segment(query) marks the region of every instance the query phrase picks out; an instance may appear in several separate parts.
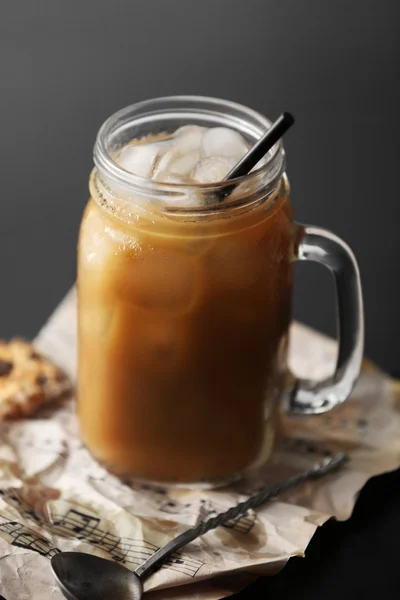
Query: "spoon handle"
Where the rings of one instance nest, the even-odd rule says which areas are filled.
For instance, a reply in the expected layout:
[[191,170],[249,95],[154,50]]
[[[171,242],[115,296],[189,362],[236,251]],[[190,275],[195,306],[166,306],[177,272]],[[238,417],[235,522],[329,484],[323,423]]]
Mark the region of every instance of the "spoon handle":
[[348,459],[344,453],[337,453],[332,456],[323,460],[315,465],[310,469],[272,486],[265,487],[255,494],[251,496],[246,500],[215,516],[201,523],[195,527],[185,531],[158,550],[140,566],[135,571],[136,575],[142,579],[146,578],[162,565],[171,555],[202,535],[246,513],[248,510],[257,508],[277,495],[294,487],[308,480],[321,477],[342,466]]

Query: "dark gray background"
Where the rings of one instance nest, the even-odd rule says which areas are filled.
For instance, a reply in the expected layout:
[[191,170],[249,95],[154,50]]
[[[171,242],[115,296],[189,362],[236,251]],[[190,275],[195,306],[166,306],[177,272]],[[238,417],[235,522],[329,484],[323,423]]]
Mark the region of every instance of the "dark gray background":
[[[293,111],[298,122],[285,140],[296,219],[330,228],[349,242],[359,258],[365,293],[367,336],[367,354],[388,370],[399,368],[398,352],[400,289],[397,283],[399,250],[398,227],[400,212],[397,186],[399,85],[397,57],[399,49],[398,22],[400,3],[396,0],[275,1],[269,0],[142,0],[118,1],[3,0],[0,9],[0,152],[1,186],[0,249],[2,272],[0,335],[6,337],[17,333],[32,337],[74,280],[76,237],[82,210],[88,196],[87,184],[96,129],[109,114],[128,104],[157,95],[189,93],[224,97],[250,105],[274,119],[283,109]],[[333,333],[334,317],[330,277],[318,267],[300,266],[296,278],[295,316],[318,328]]]

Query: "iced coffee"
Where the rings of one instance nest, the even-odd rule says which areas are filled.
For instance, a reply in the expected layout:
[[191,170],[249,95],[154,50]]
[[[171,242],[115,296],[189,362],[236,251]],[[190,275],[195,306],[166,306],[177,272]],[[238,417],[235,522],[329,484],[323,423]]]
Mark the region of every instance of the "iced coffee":
[[226,194],[217,193],[221,180],[249,148],[251,140],[233,127],[187,123],[172,131],[149,133],[110,147],[108,159],[114,168],[102,178],[101,165],[91,174],[91,196],[82,221],[79,245],[79,382],[78,409],[83,440],[97,459],[115,472],[148,481],[184,484],[222,483],[265,461],[272,449],[275,434],[279,394],[286,366],[287,335],[290,318],[292,268],[291,262],[292,230],[287,181],[280,171],[266,182],[264,175],[268,168],[268,157]]

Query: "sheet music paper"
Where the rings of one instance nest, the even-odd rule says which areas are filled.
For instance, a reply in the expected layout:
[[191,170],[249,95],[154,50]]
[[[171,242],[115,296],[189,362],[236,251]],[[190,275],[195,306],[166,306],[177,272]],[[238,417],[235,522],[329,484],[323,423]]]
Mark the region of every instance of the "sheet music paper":
[[[62,599],[50,571],[49,558],[61,550],[81,550],[116,561],[133,570],[158,548],[185,529],[237,503],[268,482],[272,483],[307,467],[329,452],[344,448],[350,455],[352,461],[345,469],[327,478],[305,484],[263,507],[210,532],[177,554],[145,584],[149,600],[174,599],[216,600],[239,590],[259,575],[276,573],[291,556],[303,554],[316,529],[332,516],[345,520],[351,514],[358,492],[371,476],[397,468],[400,463],[400,385],[366,363],[360,380],[350,400],[339,409],[326,415],[285,421],[286,436],[270,464],[260,473],[231,487],[215,491],[173,491],[115,478],[95,462],[80,442],[73,398],[43,409],[34,418],[1,424],[0,431],[0,592],[7,600]],[[73,288],[35,339],[37,346],[68,371],[74,380],[76,375],[76,296]],[[296,374],[319,379],[333,371],[337,344],[305,327],[293,324],[291,347],[291,363]]]

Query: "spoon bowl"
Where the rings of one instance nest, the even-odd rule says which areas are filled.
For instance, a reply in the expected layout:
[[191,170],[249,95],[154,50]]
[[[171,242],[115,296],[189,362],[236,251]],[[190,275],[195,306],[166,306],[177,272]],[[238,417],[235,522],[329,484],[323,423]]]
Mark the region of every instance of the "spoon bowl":
[[60,588],[67,600],[117,600],[140,600],[143,592],[143,586],[138,576],[121,565],[111,561],[89,554],[78,552],[61,552],[52,557],[51,562],[54,575]]

